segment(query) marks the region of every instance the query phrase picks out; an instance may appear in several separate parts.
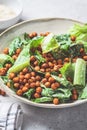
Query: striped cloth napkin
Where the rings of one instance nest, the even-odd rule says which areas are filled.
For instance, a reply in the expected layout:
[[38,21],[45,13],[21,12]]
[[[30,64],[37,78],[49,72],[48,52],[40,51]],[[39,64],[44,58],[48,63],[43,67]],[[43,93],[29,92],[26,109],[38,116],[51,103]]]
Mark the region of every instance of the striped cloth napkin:
[[0,130],[21,130],[23,119],[23,113],[21,108],[20,105],[19,105],[16,103],[12,103],[6,102],[4,103],[0,102]]

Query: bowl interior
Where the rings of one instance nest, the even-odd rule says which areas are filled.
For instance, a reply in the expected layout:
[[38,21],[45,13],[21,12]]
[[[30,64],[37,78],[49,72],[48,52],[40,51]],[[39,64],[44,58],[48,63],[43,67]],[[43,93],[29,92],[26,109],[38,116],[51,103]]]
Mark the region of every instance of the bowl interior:
[[[28,21],[23,22],[12,27],[11,27],[2,33],[0,37],[0,54],[4,48],[8,46],[13,38],[17,36],[21,35],[26,32],[28,33],[32,32],[36,31],[35,32],[39,33],[43,32],[43,33],[48,31],[53,33],[55,34],[59,34],[66,33],[70,28],[70,27],[76,23],[80,23],[79,22],[72,20],[60,18],[48,18],[44,19],[40,19]],[[1,85],[6,91],[10,96],[14,97],[27,104],[28,104],[40,107],[49,108],[59,108],[70,107],[83,103],[87,101],[86,99],[84,100],[79,101],[81,100],[79,100],[75,102],[71,103],[57,105],[49,104],[40,104],[34,103],[24,98],[18,96],[11,90],[4,85],[1,79],[0,78],[0,83]]]

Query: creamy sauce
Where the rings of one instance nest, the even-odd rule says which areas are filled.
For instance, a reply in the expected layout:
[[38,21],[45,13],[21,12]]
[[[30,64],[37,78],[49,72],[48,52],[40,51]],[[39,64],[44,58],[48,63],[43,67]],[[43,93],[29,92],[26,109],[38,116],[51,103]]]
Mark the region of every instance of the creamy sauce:
[[5,20],[10,19],[16,16],[16,13],[9,7],[5,5],[1,5],[0,3],[0,20]]

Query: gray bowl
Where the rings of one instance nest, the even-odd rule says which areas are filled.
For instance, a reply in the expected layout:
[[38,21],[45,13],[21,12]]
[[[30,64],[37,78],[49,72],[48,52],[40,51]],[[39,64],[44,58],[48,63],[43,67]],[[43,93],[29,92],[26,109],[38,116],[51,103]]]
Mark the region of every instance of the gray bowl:
[[[28,33],[33,32],[35,31],[39,33],[42,32],[46,32],[48,31],[53,33],[56,34],[66,33],[69,28],[70,30],[70,28],[73,24],[78,23],[82,24],[83,23],[74,20],[61,18],[45,18],[43,19],[39,19],[27,21],[22,22],[13,26],[6,30],[1,34],[0,35],[0,52],[2,52],[2,50],[10,44],[10,42],[14,37],[19,36],[26,32]],[[29,104],[34,106],[46,108],[62,108],[75,106],[79,104],[81,104],[87,102],[87,99],[83,100],[79,100],[75,101],[72,103],[66,103],[57,105],[51,104],[35,103],[31,101],[29,101],[29,100],[22,97],[17,96],[14,92],[5,85],[4,84],[3,80],[1,78],[0,80],[0,84],[4,89],[8,95],[17,99],[20,101],[26,103],[24,104]]]

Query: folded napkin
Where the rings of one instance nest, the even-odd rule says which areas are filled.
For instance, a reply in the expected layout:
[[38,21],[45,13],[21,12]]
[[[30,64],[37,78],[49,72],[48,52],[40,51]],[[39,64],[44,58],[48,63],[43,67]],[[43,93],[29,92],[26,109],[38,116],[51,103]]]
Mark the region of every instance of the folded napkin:
[[12,103],[6,102],[4,103],[0,102],[0,130],[21,130],[21,128],[23,120],[23,113],[21,108],[20,105],[19,105],[16,103]]

